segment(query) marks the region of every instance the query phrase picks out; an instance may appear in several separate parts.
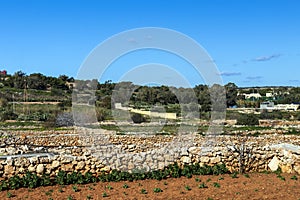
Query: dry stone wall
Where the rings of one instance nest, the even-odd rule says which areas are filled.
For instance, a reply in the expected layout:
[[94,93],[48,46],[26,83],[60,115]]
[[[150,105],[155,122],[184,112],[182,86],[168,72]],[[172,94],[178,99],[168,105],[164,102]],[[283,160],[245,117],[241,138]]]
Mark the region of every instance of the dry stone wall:
[[[106,155],[94,154],[97,148],[83,147],[71,145],[67,147],[58,146],[40,147],[40,153],[31,154],[38,151],[36,146],[33,152],[31,147],[23,144],[0,148],[2,154],[0,162],[0,174],[1,178],[10,177],[17,174],[22,175],[28,171],[40,174],[46,173],[54,176],[61,170],[68,172],[74,171],[83,173],[90,172],[96,175],[103,171],[108,172],[115,168],[120,170],[125,169],[131,171],[137,170],[137,166],[142,166],[143,170],[161,169],[170,164],[177,162],[179,165],[200,163],[200,165],[214,165],[224,163],[231,172],[242,170],[246,172],[254,171],[275,170],[279,167],[285,172],[289,173],[296,172],[300,174],[300,137],[289,135],[267,135],[255,137],[217,136],[213,138],[208,142],[206,137],[198,136],[186,146],[179,146],[175,148],[167,145],[163,152],[157,153],[158,144],[167,144],[177,138],[172,136],[153,136],[141,137],[124,135],[124,136],[112,135],[108,137],[111,144],[102,146],[106,148]],[[79,136],[68,136],[70,144],[75,144],[73,140],[78,140]],[[120,154],[109,155],[113,149],[121,149]],[[55,139],[60,138],[52,135],[47,141],[51,143],[55,143]],[[130,163],[126,163],[126,156],[131,157]],[[63,139],[64,144],[67,141]]]

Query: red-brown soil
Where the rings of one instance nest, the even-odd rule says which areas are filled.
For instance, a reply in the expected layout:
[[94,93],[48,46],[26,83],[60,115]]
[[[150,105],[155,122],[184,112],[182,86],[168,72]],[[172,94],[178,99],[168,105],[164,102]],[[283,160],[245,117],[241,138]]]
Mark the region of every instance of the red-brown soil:
[[[298,180],[290,179],[296,174],[282,174],[285,180],[278,178],[276,174],[251,173],[248,178],[243,175],[238,175],[238,178],[232,178],[232,175],[206,176],[195,176],[189,179],[184,177],[176,179],[172,178],[160,181],[154,180],[148,180],[129,182],[110,182],[82,185],[77,185],[42,187],[34,189],[23,189],[4,191],[0,192],[0,199],[8,199],[7,195],[12,194],[10,199],[51,200],[61,200],[74,199],[78,200],[91,199],[138,199],[168,199],[172,200],[187,199],[205,200],[210,199],[239,199],[243,200],[247,199],[252,200],[257,199],[287,200],[291,199],[296,200],[300,199],[300,175]],[[153,192],[154,188],[159,188],[163,191],[159,193]],[[203,182],[209,188],[198,188]],[[142,194],[141,189],[147,190],[147,194]],[[128,188],[124,188],[124,184],[128,184]],[[108,197],[102,197],[105,192]],[[77,187],[78,191],[73,190]],[[187,187],[191,188],[188,191]]]

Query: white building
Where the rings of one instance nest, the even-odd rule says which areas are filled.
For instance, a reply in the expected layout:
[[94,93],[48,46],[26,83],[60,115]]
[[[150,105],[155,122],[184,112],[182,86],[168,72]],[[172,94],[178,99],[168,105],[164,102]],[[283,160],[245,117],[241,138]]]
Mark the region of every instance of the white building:
[[275,110],[294,110],[294,111],[298,110],[299,106],[299,104],[279,104],[274,106]]
[[266,92],[266,97],[269,98],[274,97],[273,93],[269,92],[267,94]]
[[260,105],[260,109],[267,110],[274,110],[274,102],[262,102]]
[[285,111],[291,110],[295,111],[298,110],[299,106],[299,104],[282,104],[274,105],[274,102],[262,102],[260,105],[260,109],[267,110],[287,110]]
[[251,93],[249,94],[243,94],[245,95],[245,99],[249,99],[252,98],[258,99],[262,97],[259,93]]

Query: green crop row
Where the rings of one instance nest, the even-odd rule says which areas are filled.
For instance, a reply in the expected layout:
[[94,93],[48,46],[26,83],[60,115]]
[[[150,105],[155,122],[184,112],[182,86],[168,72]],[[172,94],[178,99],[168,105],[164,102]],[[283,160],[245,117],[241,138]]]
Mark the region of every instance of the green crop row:
[[60,185],[79,184],[85,184],[99,182],[107,182],[128,181],[152,179],[160,180],[170,178],[178,178],[184,176],[190,178],[194,175],[216,175],[228,173],[228,169],[226,168],[224,164],[212,166],[202,166],[202,168],[199,164],[189,165],[185,165],[181,168],[176,164],[172,164],[162,170],[157,170],[149,172],[139,173],[132,173],[123,171],[113,170],[109,173],[103,172],[97,176],[92,175],[91,173],[87,173],[83,174],[79,172],[68,173],[64,171],[59,171],[55,177],[51,177],[47,174],[40,176],[36,175],[38,174],[28,172],[23,176],[16,175],[0,182],[0,191],[22,188],[34,188],[42,186]]

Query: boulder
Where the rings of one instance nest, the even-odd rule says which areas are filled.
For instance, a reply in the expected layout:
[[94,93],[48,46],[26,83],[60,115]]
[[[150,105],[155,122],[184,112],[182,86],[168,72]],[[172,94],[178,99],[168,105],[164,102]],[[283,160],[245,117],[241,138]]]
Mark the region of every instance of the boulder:
[[101,171],[108,172],[112,169],[108,166],[106,166],[102,168],[101,167]]
[[51,166],[53,169],[59,167],[60,166],[60,162],[55,160],[56,161],[53,161]]
[[76,170],[80,170],[84,169],[84,168],[86,164],[84,161],[81,161],[77,163]]
[[182,156],[184,157],[181,157],[180,161],[184,163],[185,164],[190,164],[191,162],[191,158],[187,156]]
[[35,172],[36,170],[36,166],[31,165],[28,167],[28,171],[31,172]]
[[37,164],[36,171],[37,174],[42,174],[44,171],[44,165],[43,164],[39,164],[38,166]]
[[294,171],[299,174],[300,174],[300,165],[296,165],[295,167],[294,165]]
[[14,174],[15,172],[15,167],[10,165],[6,165],[5,164],[4,169],[5,174],[10,175]]
[[283,164],[285,165],[280,165],[281,169],[282,172],[285,173],[292,173],[292,166],[289,164]]
[[201,156],[200,161],[203,163],[209,163],[210,159],[210,157],[206,156],[202,157]]
[[280,161],[275,155],[273,158],[268,165],[268,166],[271,170],[272,171],[276,171],[278,169]]
[[221,160],[222,159],[218,156],[216,157],[214,157],[210,158],[210,163],[213,164],[218,164]]

